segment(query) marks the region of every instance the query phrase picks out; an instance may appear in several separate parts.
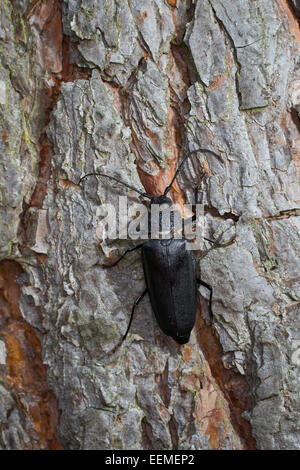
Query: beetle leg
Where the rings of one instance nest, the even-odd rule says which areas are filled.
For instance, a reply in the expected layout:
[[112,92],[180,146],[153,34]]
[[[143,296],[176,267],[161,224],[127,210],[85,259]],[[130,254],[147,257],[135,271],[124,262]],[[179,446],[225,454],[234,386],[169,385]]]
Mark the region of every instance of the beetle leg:
[[211,242],[209,243],[211,243],[215,245],[215,247],[226,247],[232,244],[236,238],[236,235],[234,235],[228,242],[222,243],[217,242],[219,241],[214,241],[204,237],[203,236],[204,240]]
[[130,319],[126,332],[123,337],[121,343],[122,344],[125,340],[129,331],[133,318],[134,313],[135,309],[146,294],[148,291],[147,287],[143,292],[135,301],[132,308],[132,311]]
[[132,322],[135,309],[141,301],[148,291],[147,287],[143,292],[135,301],[133,305],[130,320],[127,329],[124,335],[121,340],[111,351],[107,352],[103,358],[106,357],[106,358],[110,356],[116,352],[121,346],[122,344],[125,340],[127,336]]
[[102,265],[102,267],[109,268],[115,266],[125,257],[127,253],[131,252],[142,247],[144,243],[142,243],[132,248],[128,249],[122,254],[120,258],[119,258],[114,262],[112,264],[106,265]]
[[[204,251],[201,255],[199,259],[201,260],[202,259],[212,250],[218,248],[226,247],[234,243],[235,238],[236,240],[236,235],[234,235],[228,242],[224,243],[220,243],[217,241],[214,241],[204,237],[204,240],[208,241],[214,244],[213,245],[213,246]],[[219,236],[218,240],[221,238]]]
[[212,309],[211,307],[212,303],[212,286],[199,279],[197,279],[197,283],[202,286],[209,290],[210,291],[209,304],[209,312],[211,319],[213,318]]
[[194,215],[189,218],[184,219],[185,224],[188,225],[191,223],[195,222],[196,220],[196,215]]

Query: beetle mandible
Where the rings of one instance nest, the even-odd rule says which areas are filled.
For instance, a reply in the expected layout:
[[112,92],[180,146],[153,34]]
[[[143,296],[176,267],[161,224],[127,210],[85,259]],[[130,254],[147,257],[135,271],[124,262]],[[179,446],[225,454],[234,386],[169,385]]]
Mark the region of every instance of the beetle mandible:
[[[197,277],[196,272],[196,259],[193,251],[185,249],[188,241],[184,236],[180,239],[172,237],[168,238],[151,239],[127,250],[113,263],[109,267],[115,266],[129,253],[140,248],[142,252],[142,261],[146,287],[142,293],[134,302],[128,327],[120,343],[115,347],[113,351],[123,343],[129,331],[136,308],[147,293],[149,294],[151,306],[158,324],[163,333],[171,337],[179,344],[184,344],[188,342],[195,323],[196,309],[197,284],[202,286],[209,290],[210,294],[209,301],[209,310],[212,317],[211,302],[212,304],[212,286]],[[89,173],[80,178],[79,185],[86,178],[90,176],[96,176],[108,178],[117,182],[138,193],[142,196],[150,200],[150,204],[166,204],[171,207],[173,201],[167,196],[184,164],[191,155],[198,152],[208,152],[220,158],[216,153],[209,149],[199,148],[188,153],[181,161],[170,183],[165,189],[162,195],[154,197],[112,176],[101,173]],[[228,242],[223,244],[204,238],[218,247],[227,246],[234,241],[235,236]]]

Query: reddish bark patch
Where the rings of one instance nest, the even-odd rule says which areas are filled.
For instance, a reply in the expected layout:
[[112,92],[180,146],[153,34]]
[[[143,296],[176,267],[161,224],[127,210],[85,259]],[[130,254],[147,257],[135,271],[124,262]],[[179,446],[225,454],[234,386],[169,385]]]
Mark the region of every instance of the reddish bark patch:
[[188,362],[191,358],[192,354],[192,349],[191,345],[187,344],[186,344],[183,349],[183,355],[182,353],[183,360],[184,362]]
[[78,191],[79,189],[78,184],[75,183],[66,179],[61,179],[59,180],[59,184],[62,188],[66,188],[71,187]]
[[51,160],[53,155],[53,151],[48,139],[46,133],[44,133],[40,139],[39,144],[40,151],[39,168],[39,174],[36,186],[34,191],[31,197],[30,206],[41,207],[46,193],[48,180],[49,180],[51,168]]
[[[300,136],[299,132],[300,128],[300,120],[298,114],[296,110],[292,108],[289,112],[285,111],[282,115],[280,125],[281,129],[283,130],[286,137],[287,142],[282,142],[282,146],[289,144],[291,151],[291,155],[294,162],[299,184],[300,184]],[[276,140],[277,136],[272,135],[272,139]],[[280,191],[280,187],[276,190]]]
[[31,198],[30,206],[41,207],[46,194],[47,186],[51,171],[51,160],[53,156],[53,150],[47,136],[46,129],[50,121],[51,114],[58,101],[62,82],[69,82],[79,78],[87,79],[91,77],[87,70],[70,63],[70,56],[72,48],[76,45],[70,42],[70,37],[63,36],[62,23],[62,17],[60,7],[60,2],[57,0],[52,0],[48,2],[35,3],[37,5],[31,8],[30,17],[30,21],[39,25],[41,31],[40,33],[42,53],[44,62],[45,74],[49,77],[45,86],[43,101],[42,105],[44,109],[44,123],[39,141],[40,158],[39,161],[39,174],[36,186]]
[[216,450],[220,449],[220,434],[226,434],[228,429],[226,425],[226,415],[223,408],[219,407],[212,410],[209,414],[209,419],[207,419],[207,426],[204,434],[210,435],[209,441],[212,448]]
[[[158,196],[162,194],[171,181],[175,173],[178,161],[182,156],[184,114],[188,111],[188,103],[187,99],[181,101],[176,94],[175,85],[173,87],[173,68],[176,68],[176,72],[183,84],[184,91],[186,99],[186,91],[189,84],[189,78],[186,64],[176,45],[172,45],[172,50],[169,55],[170,62],[168,75],[169,79],[170,103],[168,114],[168,119],[164,142],[167,149],[167,158],[162,167],[158,162],[154,160],[147,162],[147,170],[145,169],[144,162],[139,160],[137,164],[137,169],[142,183],[147,193],[153,196]],[[184,205],[184,197],[178,185],[177,181],[175,181],[170,191],[170,195],[174,202],[180,205]],[[129,116],[129,100],[128,93],[120,94],[120,99],[123,104],[121,107],[123,116]],[[137,149],[139,153],[143,152],[141,145],[127,117],[125,121],[130,127],[132,132],[133,148]],[[158,136],[145,127],[145,133],[152,141],[154,147],[158,147]],[[152,167],[150,173],[149,166]]]
[[287,25],[290,33],[294,36],[298,43],[299,41],[300,43],[300,30],[298,21],[290,4],[288,0],[276,0],[278,5],[281,9],[284,15],[282,15],[282,13],[278,13],[278,16],[281,21],[282,17],[286,15],[287,21]]
[[46,368],[42,361],[41,344],[34,330],[23,318],[18,306],[20,290],[17,280],[22,271],[21,267],[16,262],[5,260],[0,265],[0,314],[4,320],[0,332],[6,343],[6,363],[7,371],[4,377],[13,389],[21,408],[21,398],[25,396],[29,397],[31,405],[28,409],[24,410],[32,423],[33,429],[31,448],[57,450],[62,448],[56,433],[56,427],[58,423],[59,413],[56,399],[52,391],[48,387],[46,373]]
[[49,123],[50,119],[50,114],[56,103],[58,98],[60,85],[58,75],[62,70],[62,44],[63,40],[62,27],[62,21],[59,0],[51,0],[48,2],[36,2],[31,8],[29,19],[29,23],[33,23],[40,28],[41,48],[41,54],[43,58],[45,72],[48,76],[47,85],[45,82],[45,90],[42,104],[45,111],[44,124],[39,142],[40,157],[39,164],[39,174],[36,186],[31,198],[30,205],[32,206],[41,207],[44,199],[50,174],[50,164],[53,153],[46,132],[46,127]]
[[[158,173],[151,175],[143,169],[143,165],[139,160],[137,167],[140,179],[147,193],[153,196],[158,196],[162,194],[171,181],[176,169],[177,164],[177,160],[168,160],[165,167],[159,167],[159,164],[154,160],[148,163],[148,167],[152,166],[154,170]],[[180,197],[180,191],[177,182],[175,181],[171,190],[170,194],[174,202],[182,202],[182,199]]]
[[41,31],[42,51],[45,69],[50,72],[55,73],[61,72],[62,68],[62,39],[63,35],[62,30],[62,22],[60,6],[58,0],[47,0],[49,1],[39,3],[34,13],[38,18],[41,24]]
[[147,11],[145,11],[143,12],[142,13],[140,18],[142,22],[143,21],[147,18]]
[[192,392],[195,398],[194,419],[201,429],[201,433],[209,436],[209,442],[212,449],[217,450],[221,448],[223,443],[227,438],[230,432],[230,428],[228,425],[228,410],[226,404],[220,398],[221,396],[215,384],[215,380],[207,363],[204,363],[205,370],[205,374],[199,374],[192,370],[189,375],[186,376],[183,385],[183,389],[186,391]]
[[[256,448],[255,438],[252,435],[251,424],[242,417],[243,413],[252,409],[253,403],[249,392],[249,388],[245,378],[231,369],[226,369],[223,364],[222,359],[223,351],[219,341],[216,335],[211,327],[206,325],[198,309],[196,320],[196,324],[197,338],[200,346],[210,367],[213,376],[224,395],[229,407],[231,415],[231,423],[247,449],[252,450]],[[218,439],[216,435],[214,439]]]
[[209,84],[209,90],[214,90],[220,87],[224,81],[224,76],[220,75],[213,78],[215,79]]
[[47,258],[48,258],[46,254],[38,253],[36,253],[36,256],[41,265],[43,265],[47,262]]
[[141,26],[143,24],[147,17],[148,16],[147,11],[143,11],[137,18],[136,16],[136,20],[137,24]]
[[114,95],[114,100],[113,102],[114,106],[119,113],[122,114],[123,108],[122,96],[121,92],[122,92],[121,86],[108,81],[104,81],[105,86],[111,90]]
[[2,141],[7,142],[9,139],[9,135],[7,129],[4,128],[2,131]]

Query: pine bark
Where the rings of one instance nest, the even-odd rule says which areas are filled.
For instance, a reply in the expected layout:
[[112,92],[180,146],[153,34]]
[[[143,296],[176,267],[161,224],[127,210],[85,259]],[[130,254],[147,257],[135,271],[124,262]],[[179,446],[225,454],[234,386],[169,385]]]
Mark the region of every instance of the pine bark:
[[[1,115],[0,218],[0,449],[299,449],[299,397],[300,334],[299,321],[300,213],[299,168],[300,58],[299,1],[278,0],[152,0],[5,0],[1,1],[0,47],[0,111]],[[108,202],[118,209],[118,196],[128,194],[127,189],[92,177],[82,187],[77,184],[82,175],[98,170],[116,177],[156,197],[172,180],[177,163],[188,151],[201,147],[213,150],[193,157],[184,167],[171,194],[178,204],[192,203],[197,188],[205,209],[205,233],[208,238],[237,235],[234,244],[211,251],[198,262],[202,279],[213,286],[213,326],[208,315],[208,294],[200,289],[196,324],[189,343],[181,347],[162,333],[155,322],[148,297],[139,305],[127,341],[112,355],[108,354],[125,333],[134,300],[140,295],[145,286],[139,252],[133,252],[113,269],[103,269],[102,264],[135,244],[131,240],[116,239],[108,241],[101,225],[102,205]]]

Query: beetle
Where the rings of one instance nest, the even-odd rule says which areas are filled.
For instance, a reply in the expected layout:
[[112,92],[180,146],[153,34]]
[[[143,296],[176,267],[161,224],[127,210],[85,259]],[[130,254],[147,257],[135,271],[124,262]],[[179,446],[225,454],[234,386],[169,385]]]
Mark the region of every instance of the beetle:
[[[151,239],[125,251],[118,259],[107,267],[116,266],[128,253],[141,248],[142,256],[142,261],[146,287],[140,296],[134,301],[128,326],[120,344],[125,340],[130,329],[135,310],[147,293],[149,294],[151,306],[158,324],[163,333],[171,337],[179,344],[184,344],[189,341],[191,332],[195,324],[196,312],[197,284],[203,286],[210,292],[209,301],[209,312],[212,317],[211,307],[213,291],[212,286],[197,277],[196,272],[196,259],[193,251],[186,248],[187,239],[183,237],[179,239],[173,237],[167,238]],[[172,201],[168,196],[169,191],[187,159],[193,154],[199,152],[209,152],[220,158],[216,153],[209,149],[199,148],[188,153],[181,161],[170,183],[165,189],[162,195],[154,197],[112,176],[101,173],[88,173],[80,179],[79,186],[85,178],[92,176],[105,177],[120,183],[144,197],[150,199],[150,204],[165,204],[171,207]],[[233,241],[234,237],[228,242],[223,244],[204,238],[218,247],[227,246]]]

